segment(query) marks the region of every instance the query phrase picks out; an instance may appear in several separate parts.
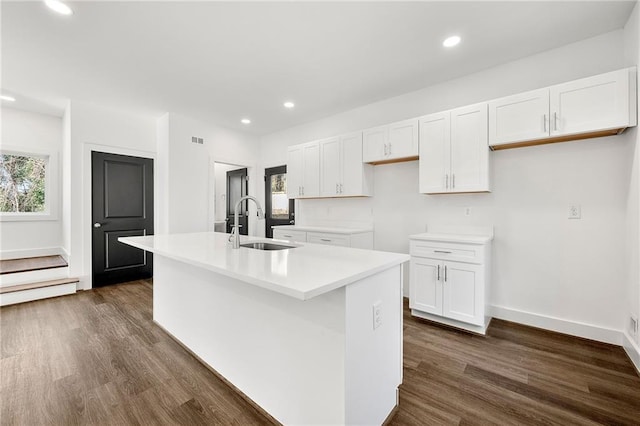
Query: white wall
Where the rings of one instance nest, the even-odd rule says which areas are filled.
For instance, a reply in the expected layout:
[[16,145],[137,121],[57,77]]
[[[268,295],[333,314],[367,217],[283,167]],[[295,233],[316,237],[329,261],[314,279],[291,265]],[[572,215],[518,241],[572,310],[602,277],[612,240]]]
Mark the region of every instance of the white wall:
[[[168,131],[168,137],[158,135],[161,143],[158,148],[159,161],[166,169],[166,183],[160,196],[161,205],[165,206],[160,231],[164,233],[199,232],[213,230],[214,214],[213,200],[214,180],[213,163],[218,162],[246,166],[250,177],[249,194],[254,195],[259,189],[257,169],[257,140],[253,136],[233,131],[208,123],[200,122],[181,115],[170,113],[160,119],[159,131]],[[258,224],[253,214],[249,224],[249,231],[253,234]],[[192,143],[192,136],[202,137],[204,141],[203,145]],[[255,211],[252,204],[249,209]]]
[[61,195],[60,157],[62,149],[63,123],[62,118],[9,108],[2,108],[2,147],[7,148],[15,148],[26,151],[43,152],[50,152],[56,155],[51,161],[58,161],[57,174],[52,177],[52,183],[56,188],[54,193],[49,193],[45,196],[53,196],[54,220],[7,221],[0,222],[0,255],[14,257],[23,250],[27,251],[51,248],[58,249],[62,246],[62,223],[60,211]]
[[[81,288],[91,288],[91,233],[91,151],[98,151],[156,159],[156,120],[151,117],[130,114],[122,111],[100,107],[91,104],[71,101],[66,113],[69,119],[69,161],[70,165],[69,188],[69,198],[65,197],[65,202],[69,204],[62,209],[67,212],[70,227],[68,247],[70,275],[81,278]],[[154,188],[156,201],[158,197],[158,188]],[[158,213],[157,203],[154,207],[156,219]]]
[[[620,255],[625,239],[625,217],[636,133],[629,132],[621,136],[510,150],[491,153],[493,190],[491,194],[422,195],[418,193],[418,164],[414,162],[375,166],[374,197],[368,199],[302,200],[298,202],[298,224],[310,218],[338,223],[354,219],[375,221],[375,249],[408,253],[408,235],[424,231],[427,224],[493,225],[495,230],[492,304],[513,310],[557,319],[590,325],[606,339],[622,330],[625,316],[626,273],[624,257]],[[286,146],[448,109],[625,67],[623,48],[624,32],[619,30],[394,98],[368,105],[311,123],[266,136],[262,140],[261,158],[265,167],[286,162]],[[567,210],[570,203],[581,204],[583,219],[567,220]],[[471,216],[464,217],[464,207],[471,207]]]
[[[635,149],[631,156],[633,160],[631,177],[627,201],[626,224],[627,229],[626,248],[628,267],[628,274],[627,279],[628,285],[626,295],[625,328],[631,341],[635,342],[635,348],[632,344],[624,345],[640,371],[640,333],[636,333],[635,337],[630,334],[628,318],[632,313],[636,318],[640,318],[640,148],[640,133],[636,128],[629,131],[629,137],[635,141]],[[625,59],[628,66],[637,65],[640,61],[640,3],[637,3],[624,29],[625,35]]]

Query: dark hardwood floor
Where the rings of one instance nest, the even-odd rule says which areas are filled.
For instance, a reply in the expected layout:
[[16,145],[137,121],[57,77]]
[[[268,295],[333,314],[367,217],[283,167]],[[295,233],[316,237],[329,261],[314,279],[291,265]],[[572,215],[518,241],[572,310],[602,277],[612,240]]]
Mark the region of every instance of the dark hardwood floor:
[[[148,424],[270,424],[264,417],[152,323],[152,284],[146,281],[136,281],[57,298],[5,307],[0,310],[1,342],[0,371],[0,425]],[[504,425],[549,424],[617,424],[640,425],[640,378],[621,348],[494,320],[487,337],[476,336],[430,324],[411,317],[405,307],[404,340],[404,382],[401,388],[399,410],[391,421],[391,425],[490,424]]]

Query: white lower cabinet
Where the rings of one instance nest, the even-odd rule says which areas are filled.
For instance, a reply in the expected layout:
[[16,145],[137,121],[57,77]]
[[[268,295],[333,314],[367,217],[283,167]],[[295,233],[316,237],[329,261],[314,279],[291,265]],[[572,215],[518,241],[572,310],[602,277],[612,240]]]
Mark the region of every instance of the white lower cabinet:
[[490,320],[485,306],[488,302],[489,276],[491,237],[470,237],[469,241],[461,242],[460,235],[450,241],[446,241],[440,236],[433,239],[427,234],[411,236],[410,247],[410,306],[412,315],[484,334]]
[[330,232],[331,230],[325,228],[319,229],[315,227],[281,226],[277,226],[273,228],[273,238],[293,242],[304,242],[327,245],[367,249],[373,249],[373,231],[367,230],[357,230],[351,231],[337,230],[334,232]]

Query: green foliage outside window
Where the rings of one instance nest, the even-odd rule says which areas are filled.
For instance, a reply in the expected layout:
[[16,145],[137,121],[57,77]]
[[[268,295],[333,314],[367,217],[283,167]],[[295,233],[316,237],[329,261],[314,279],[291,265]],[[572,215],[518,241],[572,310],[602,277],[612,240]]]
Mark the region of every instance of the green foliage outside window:
[[0,212],[26,213],[37,212],[43,212],[45,209],[45,169],[47,161],[43,158],[17,155],[0,155]]

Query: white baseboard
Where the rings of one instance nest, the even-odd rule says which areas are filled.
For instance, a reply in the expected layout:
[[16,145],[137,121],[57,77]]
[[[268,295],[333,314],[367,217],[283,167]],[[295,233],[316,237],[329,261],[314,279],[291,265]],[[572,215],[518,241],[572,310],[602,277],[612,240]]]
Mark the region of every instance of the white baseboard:
[[623,335],[623,347],[634,365],[640,375],[640,345],[633,340],[631,336],[630,336],[625,332]]
[[18,259],[23,258],[42,256],[60,255],[66,260],[68,259],[68,255],[65,250],[61,247],[48,247],[46,248],[23,249],[15,250],[6,250],[0,251],[0,260]]
[[558,318],[493,305],[491,311],[493,317],[526,325],[593,340],[622,346],[623,342],[623,333],[622,331]]

